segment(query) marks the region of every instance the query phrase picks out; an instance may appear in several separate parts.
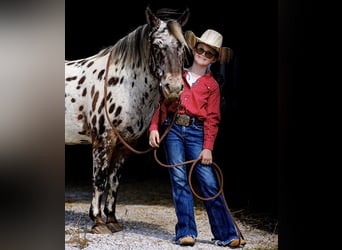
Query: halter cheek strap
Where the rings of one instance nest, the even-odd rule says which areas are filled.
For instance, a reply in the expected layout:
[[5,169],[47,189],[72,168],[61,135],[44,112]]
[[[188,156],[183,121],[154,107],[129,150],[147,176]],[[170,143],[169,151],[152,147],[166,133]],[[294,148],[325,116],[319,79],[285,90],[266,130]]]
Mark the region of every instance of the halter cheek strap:
[[150,72],[153,76],[159,80],[160,80],[163,74],[162,69],[159,67],[157,67],[158,64],[156,62],[155,53],[153,53],[151,52],[152,48],[151,49],[151,44],[149,44],[149,68]]

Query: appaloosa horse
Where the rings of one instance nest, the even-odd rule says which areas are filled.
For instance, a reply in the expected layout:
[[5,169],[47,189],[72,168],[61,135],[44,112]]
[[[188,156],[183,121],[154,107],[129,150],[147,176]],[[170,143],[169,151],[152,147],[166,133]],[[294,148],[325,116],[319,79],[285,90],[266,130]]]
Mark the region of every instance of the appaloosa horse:
[[[115,215],[115,208],[120,176],[118,170],[122,167],[130,152],[118,139],[114,126],[125,141],[133,145],[141,137],[148,127],[161,92],[167,98],[178,98],[183,89],[182,78],[182,70],[188,47],[183,35],[182,27],[187,21],[190,13],[188,9],[181,13],[168,9],[161,9],[153,13],[148,6],[145,11],[147,23],[138,27],[121,39],[114,45],[102,50],[97,54],[87,58],[65,62],[65,144],[79,144],[83,143],[92,144],[93,172],[93,194],[89,214],[94,223],[92,233],[111,233],[123,230]],[[106,198],[103,210],[106,216],[106,221],[101,216],[101,201],[104,194]],[[109,121],[105,115],[109,114]]]

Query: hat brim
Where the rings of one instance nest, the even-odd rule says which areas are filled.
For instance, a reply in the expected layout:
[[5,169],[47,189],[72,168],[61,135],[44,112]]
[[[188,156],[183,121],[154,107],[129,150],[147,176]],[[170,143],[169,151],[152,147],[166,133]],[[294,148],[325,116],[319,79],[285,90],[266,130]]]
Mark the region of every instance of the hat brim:
[[220,53],[220,48],[209,44],[200,39],[201,38],[196,37],[197,41],[197,43],[202,43],[212,48],[219,53]]
[[184,34],[185,39],[191,49],[193,49],[198,42],[205,44],[210,47],[217,51],[219,54],[218,60],[220,63],[221,64],[227,64],[232,59],[233,53],[232,49],[227,47],[221,47],[221,48],[213,46],[204,42],[199,38],[191,31],[186,31]]
[[202,40],[198,37],[191,31],[186,31],[184,35],[185,38],[188,43],[188,45],[192,48],[194,48],[197,43],[202,43],[212,48],[219,53],[220,53],[220,48],[207,43],[206,42]]

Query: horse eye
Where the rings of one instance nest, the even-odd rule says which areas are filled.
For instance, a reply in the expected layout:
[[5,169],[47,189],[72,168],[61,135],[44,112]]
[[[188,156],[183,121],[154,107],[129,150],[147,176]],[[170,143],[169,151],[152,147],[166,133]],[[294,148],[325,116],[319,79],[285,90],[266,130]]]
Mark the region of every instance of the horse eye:
[[159,46],[157,44],[154,44],[153,43],[152,48],[154,51],[159,50]]

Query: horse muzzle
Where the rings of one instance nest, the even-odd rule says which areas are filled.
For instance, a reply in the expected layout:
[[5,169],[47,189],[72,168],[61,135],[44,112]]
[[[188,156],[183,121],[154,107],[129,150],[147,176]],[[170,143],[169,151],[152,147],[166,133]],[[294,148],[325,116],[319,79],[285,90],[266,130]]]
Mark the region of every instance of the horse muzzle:
[[167,83],[165,86],[162,86],[162,93],[165,98],[171,101],[177,100],[179,99],[181,94],[183,91],[183,83],[180,87],[176,88],[170,88],[170,85],[169,87]]

